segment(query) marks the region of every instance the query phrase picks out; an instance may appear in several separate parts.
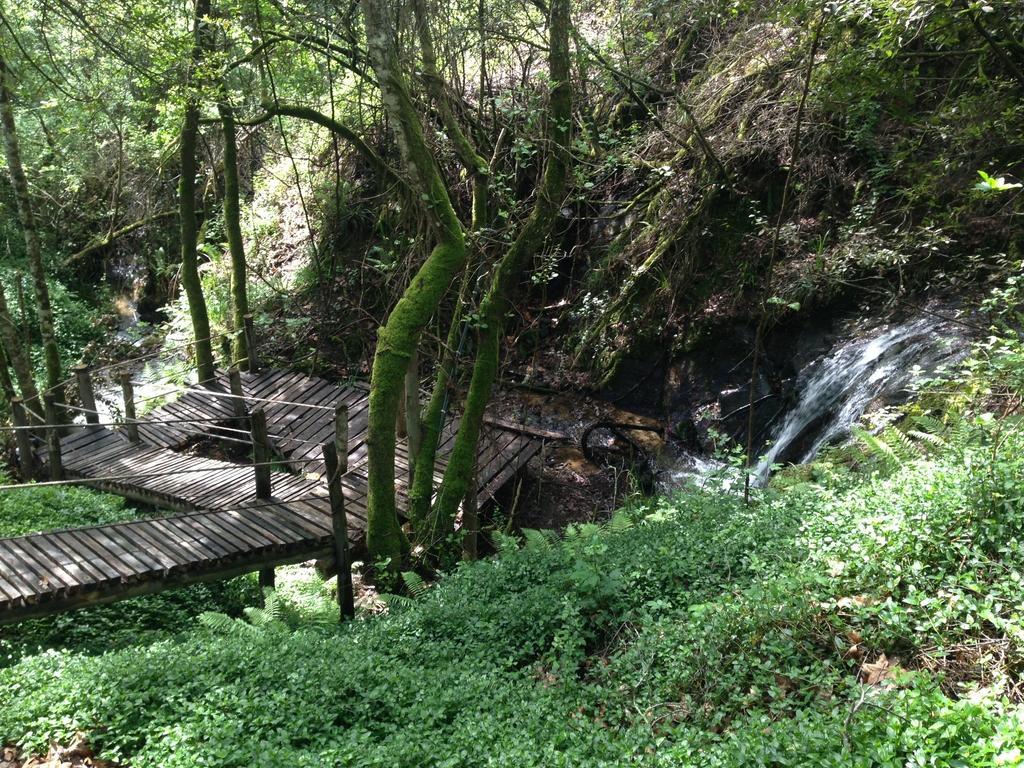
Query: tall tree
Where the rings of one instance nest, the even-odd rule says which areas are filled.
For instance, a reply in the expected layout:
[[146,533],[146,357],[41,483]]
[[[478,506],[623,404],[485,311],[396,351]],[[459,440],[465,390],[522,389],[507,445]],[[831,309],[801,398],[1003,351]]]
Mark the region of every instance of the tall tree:
[[248,361],[247,339],[242,331],[244,327],[244,318],[249,312],[247,289],[247,272],[243,238],[240,220],[240,201],[235,118],[233,109],[226,97],[217,104],[224,136],[224,195],[223,208],[231,265],[231,290],[234,337],[233,357],[237,360],[244,359]]
[[392,24],[393,13],[386,0],[361,0],[369,59],[377,77],[383,104],[388,114],[407,170],[424,199],[424,207],[434,225],[437,242],[380,329],[372,368],[367,441],[369,482],[367,545],[373,557],[389,559],[392,568],[397,569],[406,544],[398,523],[395,501],[395,425],[399,400],[404,390],[406,373],[418,345],[422,331],[439,305],[454,278],[464,268],[467,253],[463,228],[455,212],[437,164],[426,143],[422,126],[399,63],[396,32]]
[[439,71],[427,11],[426,0],[412,0],[422,60],[422,76],[460,163],[472,179],[473,197],[472,219],[470,226],[472,232],[486,225],[488,205],[490,169],[487,160],[480,155],[469,135],[460,124],[456,117],[451,96]]
[[209,317],[198,269],[198,222],[196,210],[196,148],[200,117],[199,104],[200,73],[209,34],[207,27],[211,0],[196,0],[194,40],[186,83],[185,111],[180,136],[180,160],[179,205],[181,252],[181,281],[187,297],[194,336],[198,375],[200,382],[211,381],[215,375],[215,370]]
[[549,73],[552,86],[550,94],[547,122],[548,143],[551,148],[547,158],[542,184],[538,190],[534,206],[510,247],[498,263],[490,286],[481,303],[478,314],[481,319],[476,357],[458,432],[433,513],[433,530],[442,531],[449,524],[466,495],[475,470],[476,452],[483,415],[498,373],[500,349],[506,318],[511,308],[511,297],[534,255],[543,245],[564,200],[567,183],[572,106],[569,42],[570,24],[569,0],[552,0],[549,9]]
[[[460,333],[462,314],[462,301],[468,274],[464,274],[460,297],[449,331],[447,342],[437,363],[431,396],[420,420],[417,408],[409,407],[410,427],[415,427],[415,441],[413,428],[409,429],[409,458],[414,467],[409,492],[409,515],[415,527],[420,528],[428,515],[434,492],[434,467],[449,395],[448,389],[455,357],[454,350]],[[452,96],[440,74],[425,0],[412,0],[422,61],[422,76],[458,158],[472,182],[472,209],[470,229],[473,233],[488,225],[490,194],[490,167],[456,117]],[[418,405],[417,386],[413,386],[414,372],[412,368],[407,375],[406,398]],[[481,88],[480,99],[482,105],[484,96]]]
[[10,364],[24,400],[32,403],[31,407],[37,414],[41,412],[30,360],[24,347],[22,339],[17,326],[10,314],[3,288],[0,285],[0,339],[2,343],[5,362]]
[[[2,347],[0,347],[0,391],[4,396],[5,400],[9,402],[18,395],[11,377],[9,361],[6,353]],[[0,322],[4,322],[1,318]]]
[[4,56],[0,53],[0,130],[3,134],[4,150],[26,248],[26,253],[32,277],[44,354],[47,387],[53,389],[56,397],[61,379],[61,359],[55,336],[53,314],[30,191],[21,158],[12,100],[12,73]]

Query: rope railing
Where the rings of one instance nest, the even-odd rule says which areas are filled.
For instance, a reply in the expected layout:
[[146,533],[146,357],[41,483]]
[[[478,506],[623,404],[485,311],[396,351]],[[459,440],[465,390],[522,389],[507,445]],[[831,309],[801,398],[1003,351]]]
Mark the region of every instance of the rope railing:
[[[223,425],[224,422],[230,421],[233,417],[216,417],[178,418],[150,419],[146,418],[130,420],[128,419],[113,421],[91,423],[83,426],[96,427],[122,427],[133,422],[136,426],[187,424],[218,424],[215,428],[218,432],[224,431],[249,434],[247,430]],[[66,429],[68,425],[59,423],[49,424],[44,423],[35,425],[15,426],[0,426],[0,433],[15,433],[21,431],[45,431],[51,429],[61,430]],[[320,441],[273,434],[267,436],[274,440],[299,444],[320,444]],[[83,412],[100,413],[92,410],[75,407],[74,409]]]
[[[70,410],[87,415],[90,427],[129,427],[129,440],[139,442],[138,426],[166,424],[216,424],[214,438],[252,447],[253,461],[244,463],[214,462],[214,466],[189,466],[189,461],[179,454],[172,461],[173,470],[124,472],[116,474],[67,478],[64,473],[59,434],[67,425],[57,423],[53,395],[44,396],[46,418],[42,418],[19,402],[16,407],[18,423],[11,427],[1,427],[0,431],[19,432],[46,431],[51,479],[29,484],[0,484],[0,492],[19,492],[27,489],[108,483],[118,486],[143,485],[136,492],[161,493],[147,490],[141,481],[242,470],[245,478],[251,467],[257,503],[247,503],[237,509],[255,509],[266,506],[284,505],[301,500],[328,499],[334,542],[334,551],[339,577],[338,597],[342,620],[354,614],[348,543],[348,525],[341,479],[348,469],[348,408],[343,403],[335,407],[244,396],[236,370],[231,373],[232,394],[192,389],[216,397],[329,411],[334,413],[334,438],[320,444],[322,456],[292,459],[272,458],[270,440],[302,444],[316,444],[315,440],[268,433],[265,409],[257,407],[250,413],[242,406],[236,406],[234,416],[171,418],[141,420],[133,418],[136,401],[132,393],[130,376],[123,374],[122,382],[127,420],[99,422],[89,370],[79,367],[75,378],[81,391],[80,399],[87,407],[68,406]],[[302,472],[311,464],[327,471],[316,473],[326,481],[325,493],[288,499],[274,499],[272,493],[273,467],[293,467]],[[34,450],[23,450],[29,443],[23,434],[18,440],[24,476],[32,477]],[[260,569],[260,584],[274,585],[273,565]],[[232,419],[247,418],[251,428],[247,430],[226,425]],[[24,419],[26,413],[38,418],[39,424],[29,426]],[[212,481],[218,489],[225,485],[223,478]]]
[[[132,422],[139,426],[166,424],[211,423],[217,424],[227,418],[209,417],[196,418],[154,419],[145,419],[123,420],[103,422],[97,422],[76,426],[103,427],[120,427]],[[62,430],[67,428],[67,424],[54,423],[48,424],[44,423],[36,425],[0,427],[0,432],[14,432],[22,430],[28,431],[37,430],[44,431],[50,429]],[[231,429],[226,426],[222,429]],[[84,411],[86,409],[75,409]],[[95,413],[97,411],[89,411]]]
[[182,468],[167,472],[145,473],[121,473],[116,475],[98,476],[42,481],[26,484],[12,484],[0,485],[0,492],[8,491],[30,487],[43,487],[104,482],[121,482],[125,480],[134,480],[157,479],[187,474],[198,474],[206,472],[222,472],[231,468],[242,469],[269,467],[285,465],[305,465],[318,460],[308,459],[276,459],[270,461],[230,464],[226,466]]
[[[244,328],[231,331],[217,332],[201,339],[189,339],[171,347],[164,346],[142,355],[120,360],[90,369],[90,372],[94,375],[151,359],[161,355],[165,355],[186,349],[202,341],[212,341],[230,339],[246,333]],[[36,399],[43,395],[53,393],[74,383],[76,378],[72,376],[42,390],[30,399]],[[248,362],[247,358],[231,362],[234,363],[241,363]],[[221,365],[225,362],[222,358]],[[169,375],[177,375],[173,373]]]
[[187,349],[202,341],[212,341],[228,339],[245,332],[241,330],[214,333],[201,339],[189,339],[171,347],[164,346],[142,355],[114,362],[92,369],[92,373],[98,373],[151,359],[160,355],[165,355]]
[[299,406],[314,410],[335,411],[334,406],[327,406],[279,399],[258,397],[251,395],[236,395],[231,393],[187,385],[180,385],[160,393],[136,400],[137,404],[167,396],[171,394],[186,392],[194,394],[198,397],[208,397],[216,399],[222,399],[233,400],[240,399],[251,402],[262,403],[285,406]]
[[[268,434],[261,404],[336,413],[336,406],[245,395],[235,366],[227,371],[231,392],[177,382],[163,391],[141,398],[135,398],[133,386],[138,383],[144,386],[166,378],[181,377],[181,369],[140,382],[136,381],[126,371],[121,377],[124,418],[109,420],[110,409],[99,410],[93,384],[93,375],[98,371],[107,371],[160,354],[166,354],[170,349],[163,349],[95,369],[83,365],[75,366],[73,380],[76,384],[81,405],[57,403],[53,395],[45,394],[41,399],[46,406],[43,417],[30,408],[23,408],[23,415],[31,414],[36,423],[31,424],[24,417],[18,424],[0,431],[30,434],[29,440],[45,442],[50,466],[50,482],[63,481],[60,435],[71,428],[64,423],[60,413],[76,413],[85,415],[86,426],[108,427],[125,429],[131,443],[140,443],[139,428],[190,424],[218,426],[200,431],[222,440],[252,447],[257,467],[270,464],[270,441],[291,445],[315,445],[317,441],[293,436]],[[199,416],[167,418],[136,418],[136,405],[189,392],[195,397],[225,400],[234,403],[232,415]],[[34,450],[18,450],[26,478],[34,475]],[[246,317],[244,332],[249,342],[251,359],[255,362],[255,342],[251,315]],[[234,419],[249,419],[252,430],[235,429],[226,425]],[[319,460],[308,458],[279,462],[302,465],[319,464]],[[258,493],[268,487],[268,481],[264,473],[257,472]],[[257,424],[247,406],[254,403],[260,415],[257,437]],[[207,338],[229,339],[229,334],[216,333]],[[21,438],[23,447],[31,447],[31,443]],[[223,385],[223,372],[216,377]],[[203,408],[192,408],[201,414]],[[40,438],[40,433],[46,435],[45,441]],[[180,346],[196,343],[190,341]]]

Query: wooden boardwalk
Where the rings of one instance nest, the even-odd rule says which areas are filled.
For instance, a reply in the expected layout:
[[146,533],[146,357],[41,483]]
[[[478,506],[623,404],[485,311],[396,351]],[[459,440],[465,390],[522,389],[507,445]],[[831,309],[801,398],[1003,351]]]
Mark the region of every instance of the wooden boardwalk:
[[[271,445],[282,463],[294,471],[271,471],[271,498],[256,498],[255,467],[196,455],[185,450],[201,438],[239,438],[238,424],[225,373],[219,374],[216,390],[191,387],[175,401],[150,412],[139,424],[139,442],[131,442],[123,431],[85,425],[60,441],[64,475],[125,497],[182,512],[177,515],[0,539],[0,624],[90,604],[107,602],[197,581],[222,578],[309,559],[333,556],[335,543],[321,445],[333,438],[336,405],[348,406],[348,472],[341,478],[350,536],[359,537],[366,530],[366,437],[368,392],[364,384],[341,387],[312,376],[273,369],[241,375],[247,409],[264,408]],[[490,498],[540,450],[540,441],[515,431],[486,426],[479,445],[478,493],[481,504]],[[400,513],[406,509],[407,445],[399,440],[396,460],[397,494]],[[434,478],[438,482],[454,440],[456,422],[446,424]]]

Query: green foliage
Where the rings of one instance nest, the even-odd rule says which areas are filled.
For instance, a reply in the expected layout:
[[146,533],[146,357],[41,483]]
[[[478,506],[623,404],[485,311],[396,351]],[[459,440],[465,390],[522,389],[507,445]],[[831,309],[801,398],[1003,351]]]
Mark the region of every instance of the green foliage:
[[[37,747],[83,728],[110,755],[141,765],[413,765],[788,765],[1013,765],[1024,733],[1024,712],[1002,696],[1017,684],[1024,636],[1021,563],[1024,558],[1024,431],[1009,421],[975,420],[970,428],[953,429],[934,416],[912,420],[913,430],[942,439],[914,441],[912,450],[896,437],[878,437],[881,473],[854,476],[823,472],[783,493],[769,491],[750,508],[731,494],[699,492],[633,507],[604,524],[523,533],[524,542],[498,535],[498,558],[460,566],[429,589],[419,575],[403,574],[410,597],[389,601],[389,615],[339,625],[324,583],[284,584],[242,619],[204,613],[191,633],[96,657],[66,651],[30,657],[0,673],[0,735]],[[870,663],[884,672],[867,684]]]
[[1008,182],[1003,176],[995,177],[991,176],[983,171],[978,170],[978,174],[982,181],[975,184],[975,189],[986,192],[996,191],[999,192],[1021,188],[1023,184]]
[[[135,510],[126,507],[124,498],[73,486],[46,486],[0,492],[0,536],[15,536],[78,525],[94,525],[131,519],[137,516]],[[10,479],[0,472],[0,483],[10,483]]]
[[[95,303],[87,302],[62,282],[50,279],[49,288],[54,317],[54,329],[62,359],[62,367],[66,369],[79,360],[83,351],[88,344],[102,338],[104,329],[99,321],[103,313],[101,306],[105,293],[100,289]],[[24,309],[28,324],[26,335],[30,343],[30,351],[37,379],[42,380],[44,367],[42,346],[36,321],[36,309],[35,298],[25,270],[6,262],[0,262],[0,290],[4,290],[8,306],[15,317],[16,322],[20,320],[19,295],[24,298]],[[18,288],[19,281],[21,285],[20,295]]]

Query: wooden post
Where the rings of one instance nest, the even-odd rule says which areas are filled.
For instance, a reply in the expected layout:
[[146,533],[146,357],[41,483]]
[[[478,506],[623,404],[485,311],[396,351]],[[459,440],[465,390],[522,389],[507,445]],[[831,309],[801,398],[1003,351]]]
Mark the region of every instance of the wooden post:
[[237,366],[233,366],[228,369],[229,382],[231,397],[231,405],[234,416],[236,420],[236,426],[241,429],[247,429],[247,423],[248,415],[239,370]]
[[44,407],[44,413],[47,424],[45,427],[48,453],[48,458],[51,480],[58,481],[63,479],[63,471],[61,453],[60,432],[58,428],[56,399],[54,394],[50,392],[43,395]]
[[220,334],[221,360],[234,365],[235,363],[232,356],[232,351],[231,334]]
[[11,401],[13,424],[16,428],[16,441],[20,470],[23,482],[33,479],[35,475],[35,459],[32,447],[31,436],[28,429],[29,423],[22,399],[17,397]]
[[[251,414],[250,423],[253,442],[253,451],[255,467],[256,495],[258,499],[269,499],[271,495],[271,475],[269,463],[271,459],[271,454],[267,432],[265,412],[261,407],[257,407]],[[275,588],[275,570],[272,566],[259,570],[258,575],[258,582],[262,602],[264,588]],[[244,401],[232,398],[233,402],[241,403],[241,408],[244,420],[245,408]],[[238,384],[239,391],[241,388],[240,377],[234,368]],[[232,379],[232,390],[234,387],[234,380]]]
[[[85,412],[85,418],[87,423],[92,424],[97,424],[99,420],[91,377],[88,366],[84,364],[80,364],[73,367],[73,371],[76,379],[79,398],[81,405]],[[49,416],[47,418],[49,422]]]
[[254,325],[254,320],[252,314],[248,314],[243,317],[244,331],[246,339],[247,353],[246,370],[250,372],[257,372],[260,366],[256,348],[256,339]]
[[348,445],[349,435],[348,412],[348,405],[338,403],[335,408],[335,422],[334,439],[343,473],[347,472],[348,464]]
[[406,397],[406,391],[403,387],[399,394],[396,412],[395,431],[396,439],[400,440],[406,438],[407,434]]
[[252,411],[250,419],[254,461],[255,466],[256,496],[260,499],[271,499],[271,475],[269,463],[271,459],[271,454],[267,431],[265,411],[261,408],[257,408]]
[[334,537],[335,559],[338,583],[338,601],[342,620],[354,617],[354,599],[350,561],[348,549],[348,529],[343,488],[341,479],[347,470],[347,449],[339,452],[336,435],[336,440],[324,442],[322,449],[326,468],[332,515],[332,525]]
[[121,373],[120,377],[124,406],[124,413],[125,427],[128,438],[132,443],[137,443],[140,441],[135,407],[133,387],[130,373],[126,371]]
[[275,586],[275,570],[273,566],[262,569],[258,572],[258,584],[262,598],[263,589],[270,587],[272,590]]

